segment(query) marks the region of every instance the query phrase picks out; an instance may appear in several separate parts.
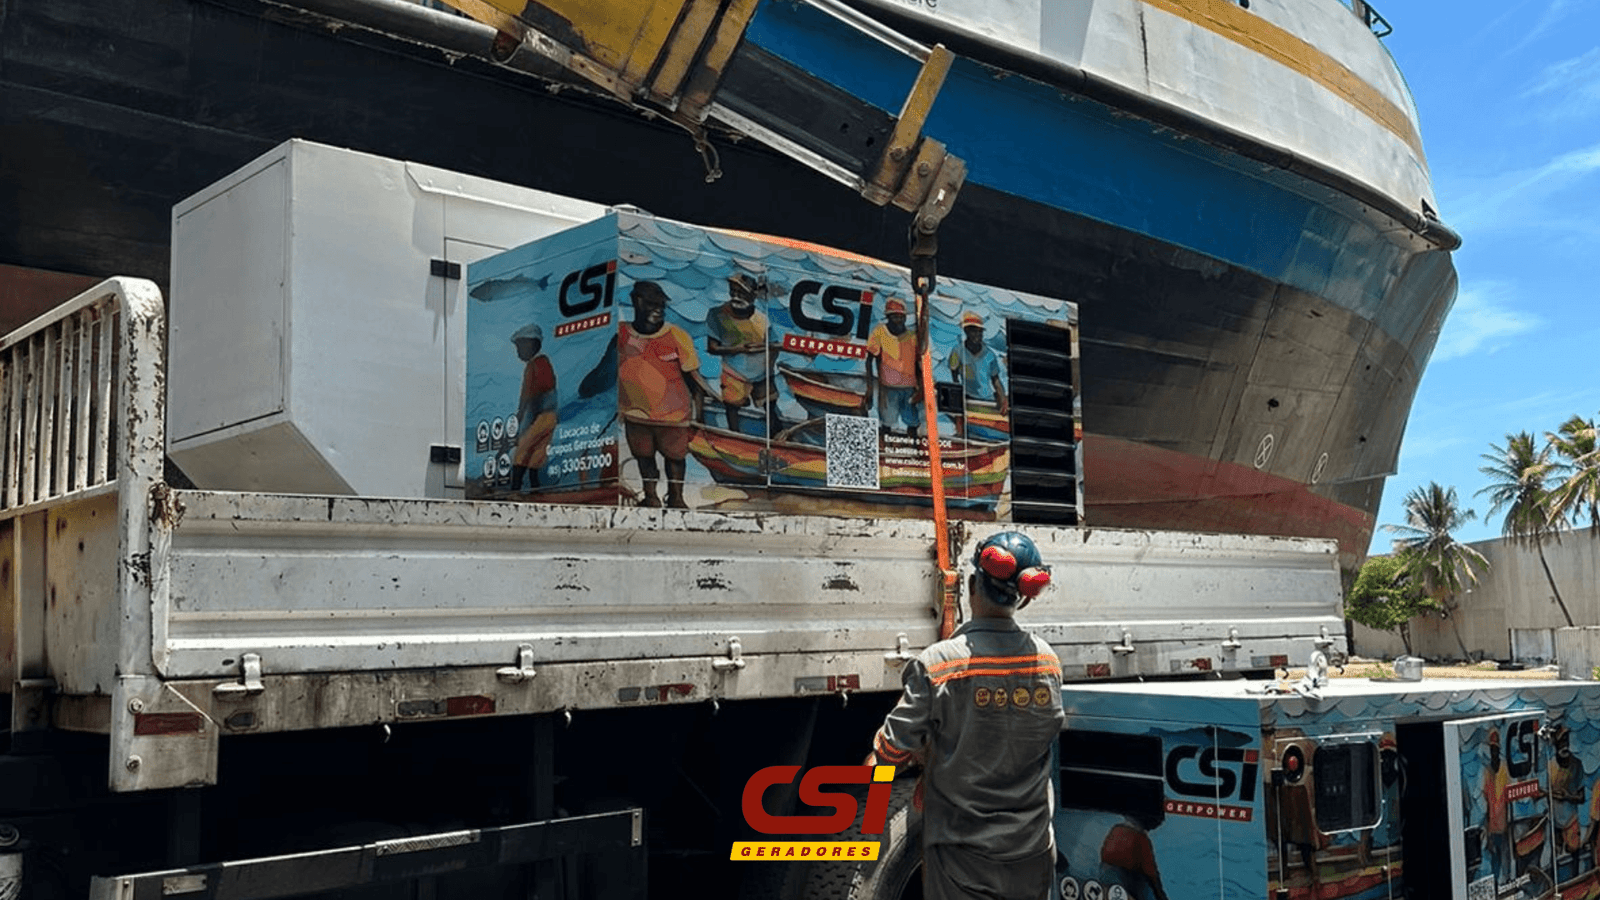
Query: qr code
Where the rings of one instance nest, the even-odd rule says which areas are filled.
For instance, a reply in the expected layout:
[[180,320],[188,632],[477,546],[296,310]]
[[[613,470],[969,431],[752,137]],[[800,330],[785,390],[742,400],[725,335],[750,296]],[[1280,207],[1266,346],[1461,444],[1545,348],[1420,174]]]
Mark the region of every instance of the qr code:
[[879,451],[878,438],[879,422],[877,418],[827,414],[825,426],[826,479],[828,487],[879,489]]
[[1491,875],[1476,880],[1467,884],[1467,900],[1495,900],[1496,892],[1495,878]]

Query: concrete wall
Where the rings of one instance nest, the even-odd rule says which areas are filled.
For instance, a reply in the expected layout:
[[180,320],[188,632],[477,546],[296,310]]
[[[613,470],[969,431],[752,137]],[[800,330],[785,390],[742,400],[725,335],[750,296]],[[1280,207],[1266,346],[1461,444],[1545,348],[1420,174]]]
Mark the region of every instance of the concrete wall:
[[1600,666],[1600,626],[1580,626],[1576,628],[1564,628],[1557,631],[1555,637],[1555,648],[1560,660],[1560,678],[1586,680],[1592,678],[1596,668]]
[[[1566,624],[1534,549],[1517,547],[1502,538],[1470,544],[1486,557],[1492,567],[1479,575],[1479,583],[1460,598],[1455,624],[1469,653],[1489,659],[1511,659],[1511,629],[1528,629],[1521,644],[1531,648],[1540,644],[1538,630],[1563,628]],[[1600,625],[1600,539],[1586,530],[1564,534],[1559,543],[1547,543],[1543,550],[1555,582],[1577,626]],[[1421,655],[1433,659],[1458,658],[1462,655],[1450,621],[1430,615],[1412,622],[1413,648]],[[1355,652],[1364,656],[1391,658],[1404,650],[1399,637],[1352,625]]]
[[[1381,631],[1353,622],[1349,622],[1352,653],[1364,657],[1391,660],[1405,652],[1404,644],[1398,633]],[[1416,623],[1413,623],[1413,640],[1415,644]]]

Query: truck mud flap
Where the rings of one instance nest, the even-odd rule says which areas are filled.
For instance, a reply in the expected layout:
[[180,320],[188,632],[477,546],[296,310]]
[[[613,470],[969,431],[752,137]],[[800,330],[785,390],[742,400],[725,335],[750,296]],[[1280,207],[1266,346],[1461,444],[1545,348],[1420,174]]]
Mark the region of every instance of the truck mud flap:
[[[642,810],[634,809],[526,823],[504,827],[451,831],[288,855],[215,863],[177,869],[113,877],[95,877],[91,883],[90,900],[154,900],[177,897],[183,900],[268,900],[376,884],[395,883],[476,869],[511,866],[609,852],[607,881],[616,887],[604,897],[643,897],[645,892],[645,854]],[[630,860],[630,872],[613,869],[611,858]]]

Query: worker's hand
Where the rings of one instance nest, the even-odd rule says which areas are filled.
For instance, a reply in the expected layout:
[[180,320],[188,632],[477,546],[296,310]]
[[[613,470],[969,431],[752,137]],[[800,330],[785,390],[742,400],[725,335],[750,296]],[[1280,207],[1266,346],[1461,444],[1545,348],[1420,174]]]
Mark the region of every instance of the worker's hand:
[[870,767],[874,767],[880,764],[876,755],[875,751],[869,751],[864,761],[863,765]]

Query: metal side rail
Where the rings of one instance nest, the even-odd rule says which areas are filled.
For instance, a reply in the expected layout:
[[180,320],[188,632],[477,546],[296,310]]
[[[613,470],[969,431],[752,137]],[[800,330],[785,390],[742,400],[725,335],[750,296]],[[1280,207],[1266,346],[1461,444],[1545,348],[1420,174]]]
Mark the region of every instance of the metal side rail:
[[153,900],[174,896],[190,900],[266,900],[363,886],[410,881],[470,870],[528,864],[589,854],[608,853],[602,884],[586,886],[583,896],[598,900],[644,897],[646,857],[643,834],[643,811],[636,808],[614,812],[541,821],[494,828],[451,831],[296,854],[194,866],[187,868],[92,879],[90,900]]
[[164,447],[164,305],[158,287],[143,279],[120,277],[105,281],[0,339],[0,419],[5,437],[0,442],[0,518],[16,518],[55,502],[120,489],[142,504],[148,489],[161,476]]
[[[81,512],[84,518],[113,523],[100,531],[107,543],[96,546],[97,555],[111,564],[112,576],[84,592],[94,594],[118,624],[103,629],[111,638],[70,661],[93,657],[113,691],[113,734],[132,735],[129,686],[146,685],[155,673],[150,647],[152,598],[161,594],[160,573],[152,575],[151,515],[166,508],[167,487],[162,480],[165,448],[165,320],[163,299],[155,283],[142,279],[115,276],[0,339],[0,412],[6,437],[0,448],[0,527],[10,527],[16,539],[0,550],[0,567],[11,570],[10,597],[0,598],[15,611],[14,673],[0,674],[0,689],[17,688],[11,724],[14,732],[47,728],[46,701],[63,686],[59,676],[70,654],[50,639],[62,618],[54,612],[56,594],[77,596],[70,579],[93,570],[46,549],[58,527]],[[122,739],[110,767],[111,782],[123,790],[137,768],[137,756]]]

